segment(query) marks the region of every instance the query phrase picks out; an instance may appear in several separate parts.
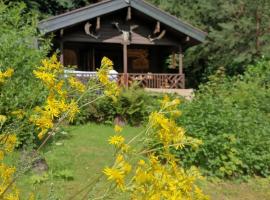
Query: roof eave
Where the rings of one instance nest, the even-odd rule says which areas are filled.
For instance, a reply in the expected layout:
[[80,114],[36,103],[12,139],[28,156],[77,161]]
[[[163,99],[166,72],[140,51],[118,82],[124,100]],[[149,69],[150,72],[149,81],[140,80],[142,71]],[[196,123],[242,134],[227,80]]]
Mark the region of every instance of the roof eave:
[[194,27],[189,24],[182,21],[173,16],[142,0],[106,0],[108,1],[103,1],[99,3],[91,5],[87,7],[75,10],[65,14],[59,15],[43,21],[39,22],[38,28],[45,34],[59,30],[79,23],[93,18],[125,8],[129,6],[162,23],[169,27],[190,37],[199,42],[204,42],[207,35],[206,33]]
[[148,3],[141,0],[132,0],[131,3],[131,7],[140,11],[152,18],[153,18],[170,27],[177,31],[181,32],[191,37],[200,42],[204,42],[206,38],[207,35],[208,34],[188,24],[181,21],[175,17],[170,15],[165,12],[161,12],[156,8]]
[[95,17],[103,15],[107,13],[114,12],[114,11],[128,7],[129,5],[126,1],[120,0],[113,0],[111,1],[106,1],[97,5],[93,4],[92,8],[96,7],[98,9],[80,9],[76,10],[70,14],[60,15],[40,22],[38,26],[39,30],[40,30],[45,34],[56,31],[57,30],[76,24],[80,23],[80,22],[88,20]]

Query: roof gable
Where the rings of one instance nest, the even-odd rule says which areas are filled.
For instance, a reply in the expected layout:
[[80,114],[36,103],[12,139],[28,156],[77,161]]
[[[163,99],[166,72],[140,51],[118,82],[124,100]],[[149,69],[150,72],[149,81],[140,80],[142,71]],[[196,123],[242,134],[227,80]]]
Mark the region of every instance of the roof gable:
[[200,42],[205,41],[206,33],[175,17],[146,2],[142,0],[106,0],[99,3],[94,4],[72,11],[44,20],[39,23],[39,29],[46,33],[54,32],[54,31],[77,24],[81,22],[119,10],[129,7],[139,11],[152,18],[179,32],[183,33],[188,36]]

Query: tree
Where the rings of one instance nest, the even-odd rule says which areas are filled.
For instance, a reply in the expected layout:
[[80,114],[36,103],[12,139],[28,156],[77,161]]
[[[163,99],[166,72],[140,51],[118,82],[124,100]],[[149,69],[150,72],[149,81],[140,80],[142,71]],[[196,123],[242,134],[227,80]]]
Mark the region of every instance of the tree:
[[4,0],[5,3],[16,2],[24,2],[29,10],[37,10],[46,16],[47,15],[55,15],[74,9],[85,6],[89,4],[97,2],[99,0],[10,0]]
[[270,57],[269,48],[270,34],[270,26],[268,22],[270,21],[270,2],[266,0],[260,0],[256,1],[250,0],[229,0],[227,1],[217,0],[149,0],[163,9],[183,19],[188,21],[192,24],[199,27],[208,33],[207,41],[203,44],[190,49],[186,54],[185,60],[186,72],[189,76],[194,78],[190,81],[196,85],[220,67],[225,67],[227,74],[232,75],[243,73],[248,65],[254,63],[263,56]]

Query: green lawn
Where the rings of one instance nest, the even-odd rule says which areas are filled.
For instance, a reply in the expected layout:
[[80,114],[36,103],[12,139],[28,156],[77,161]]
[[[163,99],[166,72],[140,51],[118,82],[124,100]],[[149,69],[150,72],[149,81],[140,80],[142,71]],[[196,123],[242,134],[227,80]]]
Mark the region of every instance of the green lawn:
[[[43,178],[39,176],[30,173],[19,179],[18,184],[23,194],[27,196],[32,191],[34,191],[40,195],[40,199],[56,200],[58,198],[49,198],[50,189],[54,191],[52,196],[56,196],[60,199],[67,199],[77,192],[86,185],[101,172],[104,166],[109,165],[112,160],[113,149],[107,142],[108,137],[113,134],[113,128],[109,126],[92,124],[75,127],[69,127],[67,130],[68,135],[63,135],[49,145],[44,151],[44,155],[49,166],[48,175]],[[203,190],[215,200],[270,200],[270,179],[261,179],[252,179],[246,183],[224,182],[215,182],[215,183],[206,181],[201,183]],[[129,138],[136,134],[141,129],[139,128],[126,127],[122,133],[128,138]],[[119,196],[113,199],[126,199]],[[73,180],[64,180],[64,178],[73,178]],[[80,196],[72,199],[81,199],[82,195]],[[14,159],[18,157],[18,155],[14,155]],[[32,184],[35,182],[42,182],[37,184]]]

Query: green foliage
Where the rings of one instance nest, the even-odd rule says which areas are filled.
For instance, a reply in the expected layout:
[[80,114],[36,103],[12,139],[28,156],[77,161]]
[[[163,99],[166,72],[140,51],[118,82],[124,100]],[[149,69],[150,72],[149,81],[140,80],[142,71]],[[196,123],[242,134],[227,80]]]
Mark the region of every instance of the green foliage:
[[57,178],[69,181],[74,179],[74,175],[73,171],[67,169],[63,169],[65,170],[62,170],[54,172],[53,176],[56,178]]
[[[27,110],[27,108],[32,108],[41,102],[44,96],[42,90],[42,88],[32,74],[33,69],[40,64],[40,60],[46,55],[48,47],[48,42],[41,40],[41,37],[38,35],[36,27],[37,21],[37,16],[32,13],[25,12],[25,5],[17,3],[7,6],[0,1],[0,28],[1,32],[0,37],[0,70],[3,71],[9,68],[14,68],[14,74],[8,82],[3,87],[3,92],[0,97],[0,113],[6,115],[11,116],[10,113],[14,111],[23,110]],[[18,136],[19,142],[20,144],[34,140],[33,135],[33,126],[25,122],[28,120],[22,119],[18,120],[15,116],[9,119],[7,126],[14,126],[13,130],[22,129]],[[37,49],[37,41],[40,40],[40,45]]]
[[270,1],[266,0],[260,0],[256,1],[252,0],[196,0],[148,0],[159,6],[163,9],[184,20],[200,28],[208,33],[207,41],[203,44],[190,49],[185,53],[185,72],[189,80],[187,84],[192,87],[196,87],[201,82],[207,79],[208,75],[212,74],[220,67],[224,67],[227,74],[231,75],[240,74],[244,72],[249,64],[253,64],[263,56],[270,57],[269,45],[270,37],[269,30],[270,10]]
[[270,176],[270,108],[270,61],[262,61],[253,66],[249,66],[249,70],[244,75],[232,79],[226,78],[223,74],[223,70],[219,70],[217,75],[211,76],[209,83],[202,86],[192,101],[184,106],[183,115],[179,121],[185,128],[189,134],[197,138],[202,139],[203,144],[197,152],[187,151],[178,155],[183,159],[185,166],[195,165],[200,167],[206,174],[221,177],[238,177],[248,175]]
[[[28,9],[29,10],[36,10],[45,15],[54,15],[58,14],[74,9],[87,5],[91,3],[96,2],[96,0],[13,0],[13,2],[24,2]],[[5,0],[3,1],[7,4],[11,1],[9,0]]]
[[[131,125],[141,125],[147,120],[149,113],[158,107],[158,103],[157,99],[162,98],[162,95],[153,94],[145,92],[144,90],[135,85],[131,86],[133,87],[128,88],[124,88],[117,102],[113,102],[109,97],[105,97],[99,100],[94,103],[83,108],[75,123],[85,123],[91,121],[98,122],[98,123],[102,122],[109,123],[109,124],[113,123],[116,118],[124,123],[127,123]],[[91,93],[86,96],[82,103],[83,104],[92,100],[97,96],[102,95],[97,92],[96,94]]]
[[34,185],[43,183],[49,180],[49,177],[47,173],[43,173],[42,175],[32,175],[30,179],[31,183],[32,184]]

